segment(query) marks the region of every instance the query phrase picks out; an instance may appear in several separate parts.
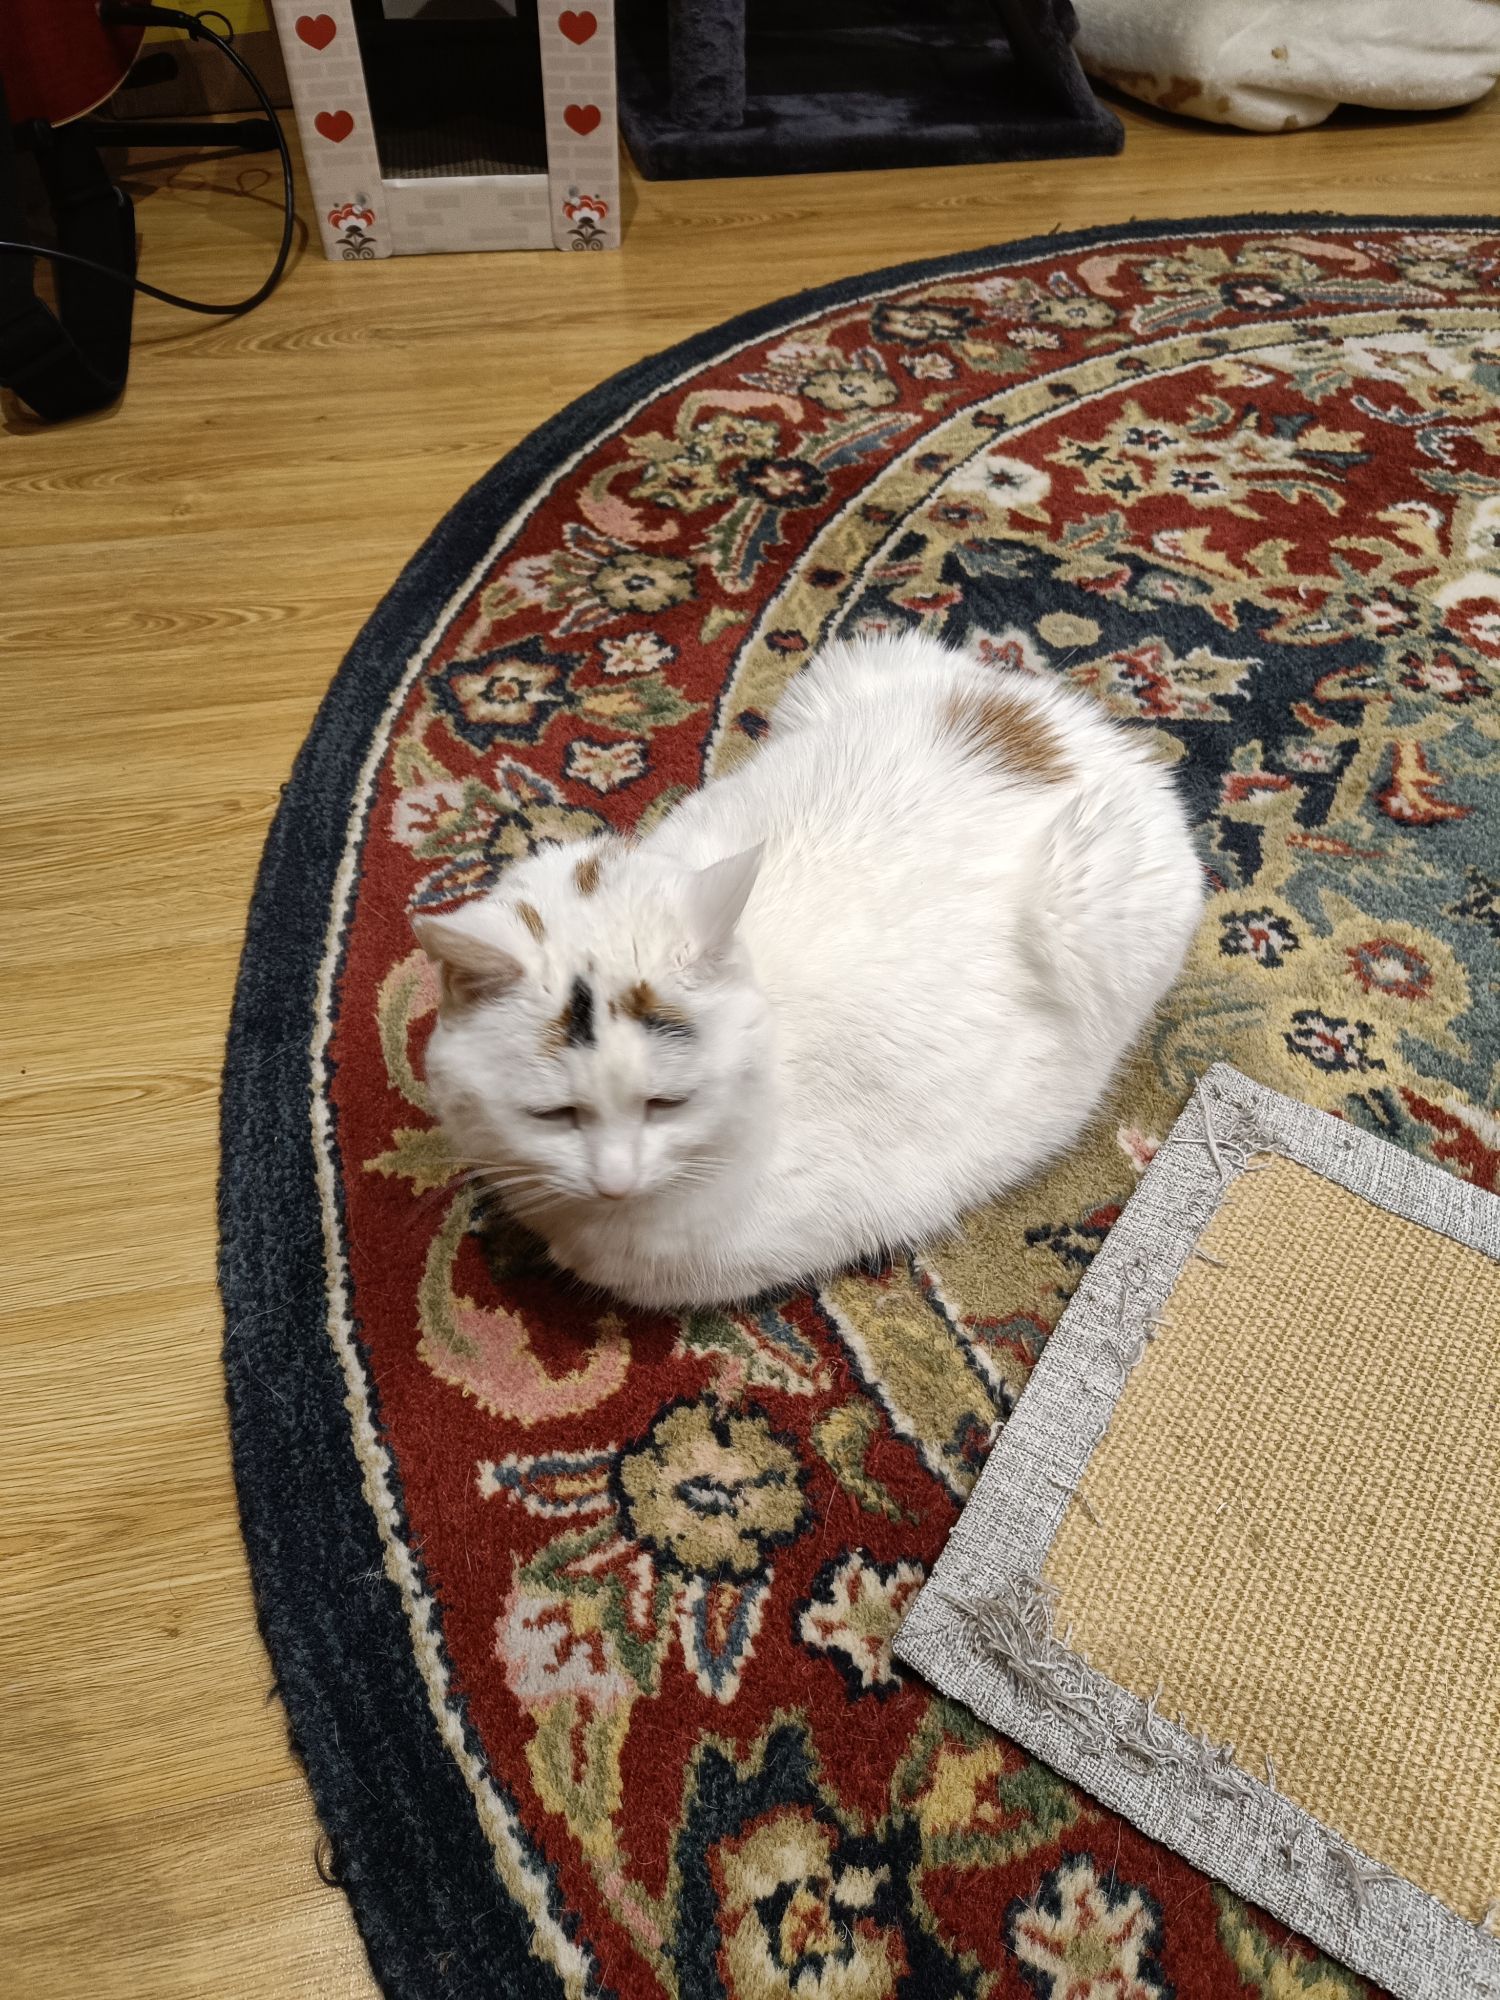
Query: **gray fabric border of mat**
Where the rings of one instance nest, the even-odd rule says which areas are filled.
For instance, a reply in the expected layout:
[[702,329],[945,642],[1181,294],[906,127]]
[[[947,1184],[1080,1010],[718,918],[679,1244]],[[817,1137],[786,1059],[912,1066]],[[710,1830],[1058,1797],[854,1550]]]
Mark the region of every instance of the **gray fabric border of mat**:
[[1233,1761],[1232,1750],[1195,1736],[1093,1669],[1054,1634],[1041,1568],[1080,1479],[1180,1272],[1230,1184],[1255,1152],[1276,1151],[1377,1205],[1500,1260],[1500,1199],[1218,1063],[1206,1073],[1060,1320],[946,1547],[894,1642],[900,1660],[1133,1823],[1403,2000],[1500,1996],[1500,1938],[1457,1915],[1424,1890],[1366,1855]]

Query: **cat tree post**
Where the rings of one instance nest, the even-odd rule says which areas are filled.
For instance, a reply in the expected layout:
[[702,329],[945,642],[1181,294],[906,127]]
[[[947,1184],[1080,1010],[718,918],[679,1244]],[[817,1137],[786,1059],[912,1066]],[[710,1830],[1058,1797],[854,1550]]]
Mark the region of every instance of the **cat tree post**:
[[684,126],[704,130],[730,130],[744,125],[746,98],[745,0],[671,0],[669,16],[671,110],[676,121]]
[[884,168],[1115,152],[1123,145],[1123,130],[1114,114],[1096,102],[1070,46],[1075,23],[1071,0],[735,0],[618,0],[620,121],[637,166],[648,179]]

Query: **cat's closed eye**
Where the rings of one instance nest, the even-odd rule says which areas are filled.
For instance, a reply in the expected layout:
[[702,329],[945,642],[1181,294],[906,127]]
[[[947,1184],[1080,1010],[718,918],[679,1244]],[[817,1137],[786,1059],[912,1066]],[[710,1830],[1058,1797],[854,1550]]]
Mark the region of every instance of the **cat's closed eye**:
[[646,1109],[648,1115],[657,1116],[669,1114],[683,1108],[688,1101],[685,1097],[668,1098],[658,1097],[647,1100]]
[[538,1122],[560,1125],[576,1125],[578,1121],[578,1108],[573,1104],[530,1111],[529,1115]]

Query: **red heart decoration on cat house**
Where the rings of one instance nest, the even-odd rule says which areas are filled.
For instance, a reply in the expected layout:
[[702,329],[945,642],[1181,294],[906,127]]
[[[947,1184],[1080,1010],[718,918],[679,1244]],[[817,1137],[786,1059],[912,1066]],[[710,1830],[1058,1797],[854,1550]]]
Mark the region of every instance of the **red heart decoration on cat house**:
[[569,104],[564,110],[564,118],[569,127],[580,136],[586,136],[593,132],[600,123],[601,115],[599,108],[594,105],[580,105]]
[[296,20],[295,30],[299,39],[316,51],[323,51],[335,39],[337,27],[333,18],[325,14],[311,16],[301,16]]
[[561,33],[571,42],[581,47],[592,38],[597,29],[597,18],[591,11],[578,11],[566,10],[559,15],[558,24]]
[[332,113],[326,112],[318,113],[314,120],[315,128],[321,136],[335,144],[341,143],[354,130],[354,119],[347,110],[340,110]]

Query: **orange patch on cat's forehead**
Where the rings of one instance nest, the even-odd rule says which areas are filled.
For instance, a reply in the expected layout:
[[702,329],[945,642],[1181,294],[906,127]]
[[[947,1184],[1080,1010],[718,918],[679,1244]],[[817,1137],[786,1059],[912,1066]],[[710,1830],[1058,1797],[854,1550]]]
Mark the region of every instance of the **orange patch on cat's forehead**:
[[532,903],[522,901],[515,906],[517,915],[533,937],[540,943],[546,936],[545,927],[541,914]]
[[668,1035],[690,1035],[692,1031],[691,1019],[683,1009],[661,998],[647,981],[638,981],[619,995],[611,1004],[611,1013],[618,1012],[639,1023],[650,1031]]
[[1060,738],[1048,717],[1017,688],[999,687],[955,689],[945,705],[944,720],[949,730],[981,750],[1003,775],[1027,777],[1041,783],[1056,783],[1071,775]]

